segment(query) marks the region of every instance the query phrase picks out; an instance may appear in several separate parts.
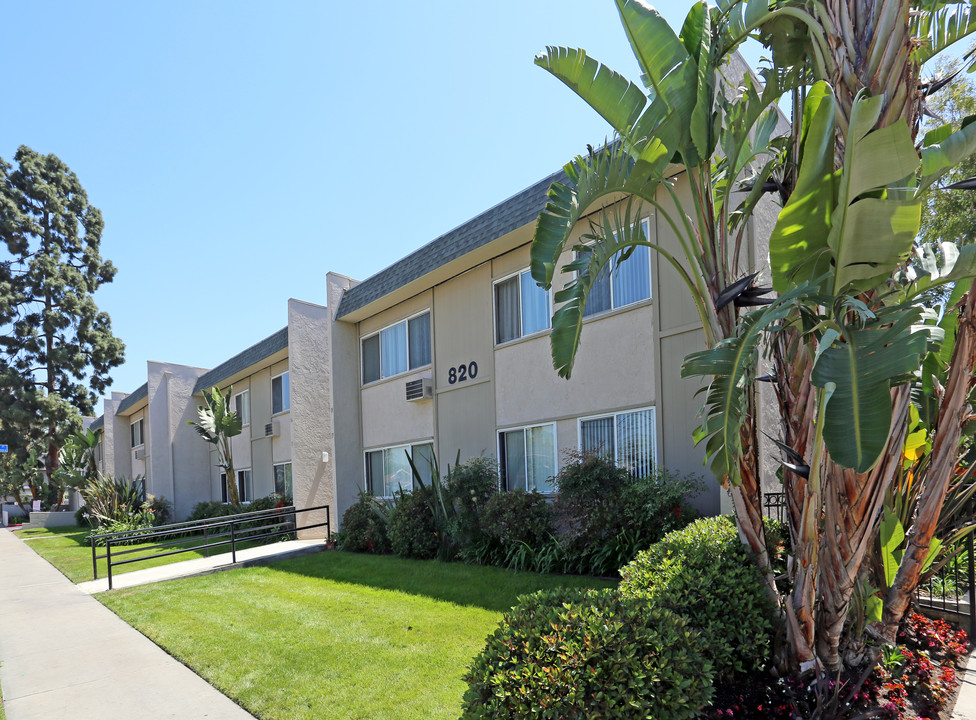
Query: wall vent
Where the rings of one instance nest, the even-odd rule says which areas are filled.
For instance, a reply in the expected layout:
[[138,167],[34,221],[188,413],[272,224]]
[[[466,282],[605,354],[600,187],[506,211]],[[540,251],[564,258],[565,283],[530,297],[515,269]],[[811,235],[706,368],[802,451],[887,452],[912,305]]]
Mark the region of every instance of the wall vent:
[[280,434],[280,425],[278,421],[273,421],[266,424],[265,427],[265,437],[278,437]]
[[406,401],[418,401],[433,398],[433,390],[431,378],[422,378],[406,382]]
[[145,460],[146,456],[146,451],[144,447],[135,450],[134,455],[135,460]]

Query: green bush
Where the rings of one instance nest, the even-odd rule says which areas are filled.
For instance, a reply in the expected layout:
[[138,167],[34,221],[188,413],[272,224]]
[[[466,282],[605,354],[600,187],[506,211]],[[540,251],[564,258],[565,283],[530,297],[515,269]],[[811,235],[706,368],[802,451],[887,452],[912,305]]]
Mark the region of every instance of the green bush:
[[446,480],[447,498],[454,508],[452,527],[447,529],[452,533],[455,545],[461,549],[477,541],[481,534],[481,519],[488,501],[499,492],[498,465],[492,458],[474,457],[461,464],[449,469]]
[[[462,557],[468,562],[505,567],[522,570],[538,568],[536,557],[540,550],[553,542],[554,527],[552,507],[546,497],[534,491],[513,490],[494,494],[485,504],[480,519],[480,537],[461,548]],[[550,562],[547,571],[556,571],[559,567]]]
[[429,486],[399,494],[389,520],[388,535],[393,552],[400,557],[423,559],[431,559],[436,557],[440,548],[440,542],[431,505],[433,501],[433,489]]
[[742,545],[732,519],[723,516],[698,520],[682,530],[671,533],[621,569],[620,593],[672,611],[686,619],[690,627],[700,632],[719,679],[729,679],[734,672],[749,672],[762,666],[768,657],[771,629],[771,609],[758,571]]
[[143,507],[149,511],[152,516],[152,524],[157,527],[169,523],[172,517],[173,504],[162,496],[149,495]]
[[195,521],[225,517],[234,514],[241,512],[241,508],[228,504],[222,503],[218,501],[203,501],[195,505],[187,521]]
[[519,604],[508,613],[464,678],[470,685],[464,696],[462,720],[515,719],[531,718],[568,720],[601,718],[619,720],[639,719],[674,720],[690,719],[711,699],[713,674],[710,663],[701,656],[701,640],[687,628],[684,620],[667,611],[621,595],[614,590],[590,591],[562,589],[521,597]]
[[91,514],[87,505],[82,505],[74,514],[76,526],[85,527],[93,527],[93,519]]
[[701,481],[693,477],[683,477],[660,471],[644,478],[635,478],[603,454],[570,452],[567,462],[555,480],[558,491],[555,508],[562,546],[564,571],[607,576],[616,574],[617,570],[670,531],[683,527],[698,515],[685,499],[701,491]]
[[375,510],[375,500],[370,494],[360,493],[356,502],[347,509],[343,515],[340,530],[335,535],[336,545],[340,550],[381,554],[390,553],[390,545],[387,533],[387,528],[382,516]]

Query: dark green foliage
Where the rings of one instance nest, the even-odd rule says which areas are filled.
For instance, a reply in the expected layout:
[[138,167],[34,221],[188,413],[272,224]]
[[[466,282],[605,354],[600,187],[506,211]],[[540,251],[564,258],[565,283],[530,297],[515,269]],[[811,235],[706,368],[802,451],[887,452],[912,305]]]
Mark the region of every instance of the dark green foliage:
[[224,517],[245,511],[240,507],[217,501],[203,501],[195,505],[186,521],[196,521],[200,520]]
[[[553,515],[552,508],[546,497],[534,491],[514,490],[495,494],[486,502],[480,519],[481,535],[479,539],[462,548],[462,557],[469,562],[506,567],[523,570],[537,567],[536,557],[538,550],[553,542]],[[549,570],[558,569],[550,565]]]
[[145,504],[146,507],[152,515],[152,524],[157,527],[169,523],[172,518],[172,503],[162,496],[149,496]]
[[[110,384],[109,371],[123,362],[123,343],[112,334],[109,316],[97,308],[92,295],[105,283],[111,282],[117,270],[98,255],[104,221],[99,210],[89,205],[87,196],[75,174],[55,155],[41,155],[22,145],[15,154],[16,168],[0,158],[0,245],[5,247],[9,258],[0,262],[0,355],[0,419],[6,431],[16,430],[17,442],[11,444],[11,454],[26,462],[31,444],[38,445],[47,461],[42,481],[49,484],[58,467],[59,451],[66,437],[79,428],[78,414],[92,414],[95,400]],[[42,499],[41,485],[28,481],[32,499]]]
[[713,662],[718,679],[728,679],[735,672],[747,672],[762,666],[768,656],[771,628],[771,612],[759,572],[743,547],[732,520],[724,516],[700,519],[682,530],[674,532],[638,555],[635,560],[621,569],[620,593],[668,609],[686,618],[690,627],[700,631],[706,647],[706,653]]
[[431,506],[434,499],[434,491],[430,486],[417,488],[412,492],[400,494],[390,517],[388,528],[388,534],[392,550],[398,556],[407,558],[430,559],[436,558],[441,545]]
[[91,515],[87,505],[83,505],[74,513],[76,525],[80,527],[92,527],[93,524]]
[[470,545],[481,536],[481,517],[487,504],[492,497],[498,494],[498,464],[491,458],[475,457],[450,469],[446,481],[448,497],[455,509],[456,527],[450,528],[456,545],[462,548]]
[[335,535],[335,541],[338,549],[353,552],[362,552],[382,554],[390,552],[390,545],[383,516],[375,510],[375,498],[365,493],[360,493],[356,503],[350,506],[343,515],[340,530]]
[[564,571],[607,576],[615,575],[619,567],[633,559],[640,550],[645,549],[671,531],[683,527],[698,515],[685,499],[701,491],[701,480],[661,472],[642,478],[636,478],[602,454],[572,452],[570,459],[556,478],[558,493],[555,506],[560,532]]
[[131,479],[121,475],[117,477],[98,475],[81,489],[81,494],[89,510],[92,525],[102,526],[115,522],[131,520],[133,516],[141,512],[146,498],[144,480],[141,475]]
[[622,595],[613,590],[589,591],[562,589],[525,596],[506,616],[464,678],[470,685],[465,695],[462,720],[515,719],[531,718],[560,720],[627,719],[683,720],[692,718],[711,699],[713,674],[711,664],[701,656],[701,640],[686,627],[685,621],[670,612]]

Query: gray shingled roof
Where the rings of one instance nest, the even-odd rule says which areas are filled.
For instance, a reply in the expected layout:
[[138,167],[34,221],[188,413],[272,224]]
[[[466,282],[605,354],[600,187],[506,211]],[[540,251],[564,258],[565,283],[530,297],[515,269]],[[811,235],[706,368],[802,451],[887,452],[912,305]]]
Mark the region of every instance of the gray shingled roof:
[[336,316],[341,318],[452,261],[506,234],[535,220],[546,204],[548,188],[554,181],[567,182],[567,176],[560,170],[429,243],[406,257],[344,292]]
[[116,415],[121,415],[140,401],[146,398],[148,394],[148,384],[144,383],[132,393],[125,397],[120,403],[116,411]]
[[94,432],[104,427],[104,414],[95,419],[89,427],[90,432]]
[[197,393],[219,384],[224,380],[272,355],[277,352],[288,347],[288,328],[285,327],[238,354],[201,376],[196,382],[193,393]]

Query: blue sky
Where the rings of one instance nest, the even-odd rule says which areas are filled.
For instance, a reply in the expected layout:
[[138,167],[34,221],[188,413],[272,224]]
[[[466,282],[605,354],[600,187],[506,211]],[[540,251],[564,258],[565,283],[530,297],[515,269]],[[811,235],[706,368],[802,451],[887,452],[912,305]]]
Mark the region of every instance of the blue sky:
[[[101,253],[118,267],[118,277],[96,294],[97,304],[111,315],[114,331],[126,344],[126,363],[114,371],[112,389],[129,393],[146,380],[146,360],[168,361],[210,368],[285,325],[288,297],[325,304],[325,274],[329,269],[361,280],[557,169],[571,157],[608,137],[609,127],[569,90],[531,62],[547,44],[577,46],[636,81],[639,75],[612,3],[587,0],[497,0],[491,3],[431,2],[220,2],[130,3],[9,3],[4,10],[5,111],[0,116],[0,157],[11,160],[19,144],[57,155],[71,167],[106,220]],[[692,3],[669,1],[665,14],[676,27]]]

